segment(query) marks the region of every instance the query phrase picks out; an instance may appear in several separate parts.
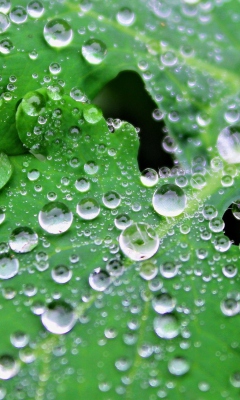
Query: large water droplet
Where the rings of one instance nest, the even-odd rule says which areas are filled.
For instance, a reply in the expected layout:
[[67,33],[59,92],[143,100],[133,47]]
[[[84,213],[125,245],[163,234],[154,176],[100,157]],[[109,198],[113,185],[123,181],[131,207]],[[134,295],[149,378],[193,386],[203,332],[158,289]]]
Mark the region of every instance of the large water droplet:
[[100,211],[100,207],[98,203],[95,199],[91,198],[84,198],[86,199],[82,199],[77,205],[76,211],[80,217],[86,220],[91,220],[95,218],[99,215]]
[[235,298],[231,297],[230,297],[223,300],[220,305],[221,310],[225,316],[233,316],[239,313],[240,311],[240,303]]
[[234,373],[233,373],[230,378],[230,383],[231,383],[233,387],[238,388],[240,388],[240,372],[238,371]]
[[5,14],[8,13],[11,7],[11,3],[10,0],[0,0],[0,12]]
[[46,41],[51,47],[55,47],[59,48],[67,46],[72,40],[73,36],[73,32],[70,26],[67,21],[63,20],[65,19],[56,18],[46,23],[43,33]]
[[91,287],[93,289],[97,291],[103,291],[108,287],[111,282],[111,278],[108,272],[99,268],[97,268],[90,274],[89,279],[89,284]]
[[71,305],[63,301],[54,301],[48,305],[47,309],[45,310],[41,316],[42,323],[47,330],[52,333],[59,334],[64,334],[68,332],[72,329],[76,322],[76,316]]
[[119,23],[120,24],[124,26],[130,26],[134,23],[135,19],[135,15],[133,11],[130,9],[126,7],[122,7],[118,12],[116,16],[116,18]]
[[43,15],[44,11],[44,8],[42,4],[39,0],[33,0],[28,3],[27,10],[28,14],[33,18],[39,18]]
[[19,267],[19,262],[16,258],[12,258],[8,255],[6,254],[4,254],[0,256],[0,279],[9,279],[13,277],[18,273]]
[[104,59],[106,57],[107,51],[106,45],[101,41],[97,39],[89,39],[82,47],[82,54],[85,59],[91,64],[100,64]]
[[169,372],[174,375],[179,376],[186,374],[189,370],[190,366],[188,361],[184,358],[180,357],[176,357],[169,361],[168,366]]
[[156,185],[158,181],[158,176],[157,172],[153,169],[149,168],[147,168],[142,171],[140,179],[143,185],[147,187],[151,187]]
[[88,123],[93,124],[97,123],[98,122],[102,119],[102,112],[98,107],[91,105],[89,105],[84,109],[83,114],[84,118]]
[[87,178],[82,177],[77,180],[76,179],[75,185],[76,189],[81,192],[85,192],[89,190],[90,186],[90,183]]
[[72,213],[66,205],[60,202],[52,202],[45,205],[40,212],[38,218],[40,226],[47,232],[53,234],[60,234],[68,230],[72,223],[73,217]]
[[12,356],[8,355],[2,355],[0,358],[0,379],[6,380],[10,379],[16,375],[19,371],[20,366],[19,365],[19,364]]
[[154,330],[157,335],[161,338],[166,339],[170,339],[174,338],[179,335],[179,330],[180,330],[178,321],[176,317],[172,314],[165,314],[160,316],[159,316],[154,319]]
[[172,184],[165,184],[156,190],[153,196],[152,203],[153,201],[153,206],[156,212],[161,215],[168,217],[173,217],[177,216],[183,212],[186,206],[186,201],[187,203],[186,197],[182,189],[176,185]]
[[13,8],[10,13],[10,18],[12,22],[16,24],[20,24],[24,23],[27,19],[28,16],[25,8],[21,6],[17,6]]
[[38,236],[31,228],[27,227],[18,227],[12,231],[9,242],[9,245],[12,250],[17,253],[25,253],[29,252],[35,248],[37,246],[38,242]]
[[1,13],[0,13],[0,34],[6,31],[10,25],[10,23],[9,19],[5,14]]
[[230,126],[225,128],[220,132],[220,133],[217,140],[217,148],[220,155],[225,161],[231,164],[233,164],[240,163],[240,126]]
[[0,53],[3,54],[9,54],[14,47],[12,43],[9,39],[4,39],[0,41]]
[[25,113],[30,116],[37,116],[44,110],[45,104],[45,100],[42,94],[41,94],[37,92],[28,92],[24,97],[22,101],[22,107]]
[[11,342],[13,346],[17,348],[21,348],[25,347],[28,344],[29,340],[29,336],[25,333],[20,331],[16,331],[18,332],[13,333],[10,337]]
[[153,229],[149,225],[145,223],[134,223],[126,228],[120,235],[119,240],[119,244],[121,249],[126,256],[135,261],[139,261],[148,259],[152,257],[157,251],[159,246],[159,239],[157,235]]

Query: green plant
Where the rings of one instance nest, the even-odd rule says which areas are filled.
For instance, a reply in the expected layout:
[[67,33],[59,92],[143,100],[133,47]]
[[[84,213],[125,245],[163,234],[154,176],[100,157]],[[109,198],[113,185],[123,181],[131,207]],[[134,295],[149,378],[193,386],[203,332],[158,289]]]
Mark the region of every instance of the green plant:
[[[238,52],[240,33],[238,29],[240,6],[236,0],[166,0],[132,1],[129,9],[123,1],[22,1],[20,6],[16,0],[0,0],[0,39],[1,79],[0,118],[1,134],[0,195],[1,219],[0,236],[1,318],[2,330],[0,348],[0,398],[49,400],[70,398],[125,399],[235,399],[239,396],[240,379],[239,356],[239,249],[224,233],[223,215],[229,206],[235,202],[235,216],[238,211],[240,150]],[[109,81],[125,70],[132,70],[140,74],[150,95],[156,104],[155,119],[163,119],[170,135],[165,141],[165,148],[172,152],[176,162],[171,174],[162,177],[152,186],[153,181],[141,182],[137,159],[139,142],[136,129],[127,122],[116,120],[106,123],[101,110],[90,102]],[[155,191],[161,187],[162,194],[177,191],[163,211],[160,197],[152,201]],[[123,234],[120,230],[130,222],[139,223]],[[134,237],[135,252],[128,250],[128,241]]]

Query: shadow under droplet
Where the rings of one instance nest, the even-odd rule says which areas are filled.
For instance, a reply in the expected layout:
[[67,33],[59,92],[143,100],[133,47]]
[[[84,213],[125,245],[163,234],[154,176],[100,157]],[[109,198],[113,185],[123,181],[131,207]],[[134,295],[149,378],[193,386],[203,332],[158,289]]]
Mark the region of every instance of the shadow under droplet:
[[173,167],[173,158],[162,149],[162,141],[166,133],[166,128],[163,120],[157,121],[153,119],[152,114],[157,107],[145,89],[143,81],[138,74],[132,71],[125,71],[120,73],[117,77],[108,83],[94,99],[93,103],[99,106],[103,110],[104,118],[116,118],[130,122],[134,126],[140,128],[139,136],[140,140],[140,145],[138,159],[139,169],[141,171],[149,167],[157,170],[164,166]]

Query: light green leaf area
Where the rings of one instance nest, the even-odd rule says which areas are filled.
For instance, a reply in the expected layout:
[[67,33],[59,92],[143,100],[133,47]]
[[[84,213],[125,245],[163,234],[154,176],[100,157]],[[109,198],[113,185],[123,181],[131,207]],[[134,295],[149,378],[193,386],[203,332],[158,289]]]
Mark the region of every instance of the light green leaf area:
[[[216,141],[223,128],[234,125],[233,130],[223,138],[221,155],[232,164],[239,160],[239,30],[240,3],[236,1],[132,1],[127,10],[125,1],[41,1],[45,9],[37,17],[26,2],[21,2],[22,7],[29,7],[26,22],[16,23],[15,18],[24,18],[24,8],[14,15],[14,7],[20,3],[13,0],[5,17],[1,14],[0,53],[1,66],[0,131],[1,171],[0,214],[1,339],[0,344],[0,398],[10,399],[63,400],[68,398],[127,399],[213,400],[220,399],[235,400],[239,395],[240,380],[239,339],[239,248],[231,243],[224,233],[223,215],[229,206],[240,198],[239,166],[229,165],[217,157]],[[183,176],[177,168],[170,178],[161,178],[154,187],[146,187],[141,183],[137,160],[139,142],[136,131],[128,122],[114,121],[108,126],[99,109],[89,102],[118,72],[136,70],[145,82],[146,88],[162,113],[166,125],[177,145],[176,157],[187,171]],[[147,261],[135,261],[125,256],[119,245],[121,228],[129,222],[149,224],[149,236],[159,235],[159,250]],[[182,213],[175,217],[158,215],[153,208],[152,201],[155,190],[165,184],[181,186],[188,202]],[[54,19],[60,20],[56,35],[45,34]],[[133,245],[141,247],[149,237],[136,234]],[[46,211],[46,207],[54,207],[51,216]]]

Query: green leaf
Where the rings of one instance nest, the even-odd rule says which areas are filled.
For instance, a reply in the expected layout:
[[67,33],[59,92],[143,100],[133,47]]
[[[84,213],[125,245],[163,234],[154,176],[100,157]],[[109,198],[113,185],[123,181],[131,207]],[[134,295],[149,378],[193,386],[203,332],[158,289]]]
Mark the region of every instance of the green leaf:
[[[81,1],[45,1],[28,4],[28,17],[22,7],[16,12],[17,1],[13,0],[8,11],[0,4],[1,21],[11,19],[9,27],[1,33],[0,56],[2,61],[0,115],[1,180],[0,207],[4,210],[0,232],[1,321],[4,328],[0,345],[0,373],[2,398],[64,399],[69,398],[127,399],[144,398],[154,400],[160,398],[177,399],[236,399],[239,393],[239,250],[224,234],[223,214],[232,203],[238,205],[240,196],[239,159],[239,58],[238,54],[239,40],[238,17],[240,6],[236,1],[193,2],[187,1],[132,1],[129,10],[123,2]],[[176,165],[168,177],[159,178],[150,170],[144,180],[139,171],[137,161],[139,143],[136,129],[127,122],[116,120],[106,122],[100,109],[89,101],[120,71],[133,70],[139,73],[165,122],[167,135],[174,139]],[[159,206],[155,193],[157,189],[168,197]],[[182,189],[184,201],[175,201]],[[133,224],[122,233],[123,225]]]

